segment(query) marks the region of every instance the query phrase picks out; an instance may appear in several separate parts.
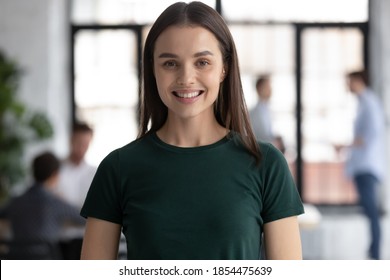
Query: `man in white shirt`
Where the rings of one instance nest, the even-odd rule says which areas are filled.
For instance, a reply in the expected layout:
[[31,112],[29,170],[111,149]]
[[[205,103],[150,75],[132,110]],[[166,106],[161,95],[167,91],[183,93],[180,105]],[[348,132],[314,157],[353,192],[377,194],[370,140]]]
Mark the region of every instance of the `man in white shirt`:
[[[74,123],[70,140],[70,149],[69,156],[62,162],[57,192],[64,200],[73,205],[80,211],[97,168],[89,164],[85,160],[85,156],[93,137],[93,130],[86,123]],[[66,259],[79,259],[81,250],[82,239],[82,235],[78,229],[70,228],[63,234],[65,239],[62,244],[63,254]]]
[[77,123],[73,125],[73,127],[70,142],[70,152],[68,158],[63,161],[60,173],[60,179],[58,189],[60,196],[81,210],[82,206],[96,170],[96,168],[85,161],[85,155],[91,142],[93,135],[93,131],[86,123]]
[[367,73],[363,71],[352,72],[347,75],[349,88],[352,93],[358,98],[358,109],[354,124],[354,139],[349,148],[349,156],[346,165],[346,172],[349,177],[353,179],[359,196],[359,201],[362,208],[369,221],[371,237],[368,258],[373,259],[380,259],[381,235],[381,230],[378,195],[378,189],[384,178],[386,173],[386,164],[384,156],[386,148],[385,143],[385,116],[380,99],[369,87]]
[[273,134],[271,122],[271,115],[269,107],[269,103],[272,93],[270,78],[268,75],[263,75],[258,78],[256,82],[256,89],[258,96],[258,101],[256,105],[250,112],[250,118],[252,125],[253,130],[257,139],[266,142],[272,142],[274,137]]
[[272,94],[271,79],[269,75],[262,75],[257,79],[256,84],[256,89],[258,96],[258,101],[256,105],[249,113],[252,126],[256,139],[260,141],[267,142],[271,143],[284,153],[285,149],[284,142],[281,136],[275,135],[272,128],[272,119],[270,107],[270,101]]

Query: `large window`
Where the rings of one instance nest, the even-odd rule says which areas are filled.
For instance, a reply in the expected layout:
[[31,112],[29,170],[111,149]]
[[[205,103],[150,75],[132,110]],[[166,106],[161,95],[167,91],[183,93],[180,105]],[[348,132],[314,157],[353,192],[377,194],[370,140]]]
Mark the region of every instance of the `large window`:
[[137,132],[136,114],[137,110],[139,89],[137,61],[138,57],[137,48],[138,40],[135,32],[131,30],[93,30],[85,28],[77,30],[74,35],[74,83],[75,105],[75,118],[86,121],[94,127],[94,138],[86,157],[88,161],[98,164],[102,158],[115,148],[122,146],[135,139]]
[[346,179],[344,169],[345,155],[336,153],[335,145],[347,145],[352,142],[352,134],[353,120],[356,109],[356,99],[347,89],[346,72],[364,68],[364,37],[363,30],[357,27],[334,27],[324,26],[318,27],[308,26],[302,29],[301,35],[302,49],[301,62],[302,66],[301,77],[302,91],[301,89],[302,119],[301,123],[302,133],[303,191],[303,198],[306,202],[325,204],[352,204],[356,202],[357,197],[351,182]]

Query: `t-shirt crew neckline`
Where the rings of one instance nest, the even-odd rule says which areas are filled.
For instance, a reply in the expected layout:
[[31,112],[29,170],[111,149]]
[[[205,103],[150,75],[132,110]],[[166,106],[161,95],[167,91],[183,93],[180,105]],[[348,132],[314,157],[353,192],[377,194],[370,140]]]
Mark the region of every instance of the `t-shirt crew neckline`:
[[231,136],[231,132],[229,133],[221,139],[214,143],[207,145],[200,146],[194,147],[181,147],[172,145],[167,143],[163,141],[157,136],[156,132],[153,132],[151,135],[152,140],[159,146],[163,148],[172,152],[183,153],[192,153],[214,149],[224,144],[230,140]]

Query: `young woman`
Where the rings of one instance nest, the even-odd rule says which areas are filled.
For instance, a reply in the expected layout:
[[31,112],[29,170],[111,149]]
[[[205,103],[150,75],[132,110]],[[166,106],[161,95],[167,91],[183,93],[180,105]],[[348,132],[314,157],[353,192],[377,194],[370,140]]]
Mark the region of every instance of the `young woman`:
[[122,229],[127,241],[127,258],[132,259],[260,259],[263,233],[265,254],[268,259],[301,259],[301,248],[299,230],[296,216],[303,213],[303,207],[284,158],[273,146],[256,142],[251,130],[241,85],[237,54],[232,37],[224,21],[215,10],[199,2],[173,4],[162,13],[153,25],[146,40],[143,61],[143,93],[141,107],[141,125],[138,139],[108,155],[99,166],[82,210],[82,215],[88,218],[81,259],[117,259],[119,237]]

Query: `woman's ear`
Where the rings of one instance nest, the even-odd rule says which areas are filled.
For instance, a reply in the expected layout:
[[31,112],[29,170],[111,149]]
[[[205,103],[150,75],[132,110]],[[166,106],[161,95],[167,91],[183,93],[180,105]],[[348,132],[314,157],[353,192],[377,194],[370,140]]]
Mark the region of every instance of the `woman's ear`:
[[226,70],[224,66],[221,74],[220,82],[223,82],[226,76]]

